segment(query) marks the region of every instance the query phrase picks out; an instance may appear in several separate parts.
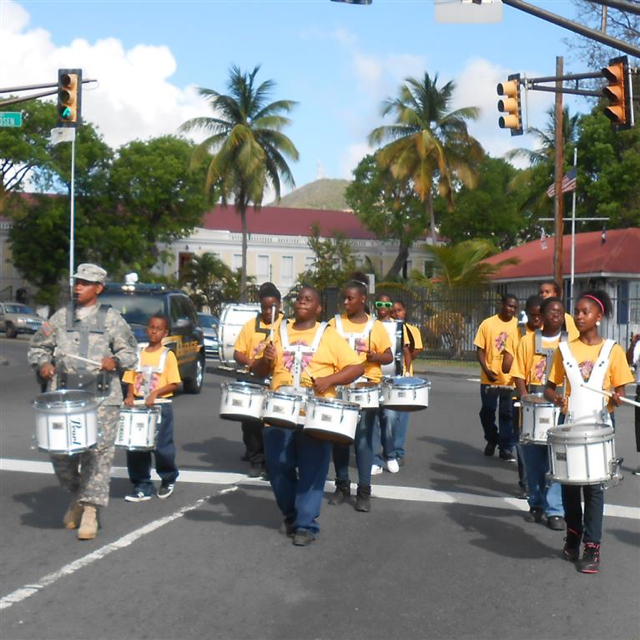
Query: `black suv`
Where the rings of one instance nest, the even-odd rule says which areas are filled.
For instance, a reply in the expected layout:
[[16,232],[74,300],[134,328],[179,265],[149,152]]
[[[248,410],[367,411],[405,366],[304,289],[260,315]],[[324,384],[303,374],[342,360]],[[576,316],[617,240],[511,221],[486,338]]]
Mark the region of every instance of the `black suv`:
[[108,304],[120,312],[131,328],[140,346],[145,346],[147,342],[146,328],[148,320],[154,313],[166,316],[169,322],[169,334],[163,342],[173,350],[177,358],[181,378],[185,393],[198,394],[202,389],[205,366],[204,338],[195,307],[187,295],[180,291],[167,289],[164,285],[126,284],[108,283],[98,302]]

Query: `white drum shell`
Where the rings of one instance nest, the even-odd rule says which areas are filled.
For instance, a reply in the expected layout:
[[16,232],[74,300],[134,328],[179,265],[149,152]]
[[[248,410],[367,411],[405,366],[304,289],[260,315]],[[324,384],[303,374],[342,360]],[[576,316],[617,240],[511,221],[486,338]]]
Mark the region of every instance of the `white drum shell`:
[[377,409],[380,404],[380,385],[370,385],[372,386],[352,387],[341,386],[337,388],[338,397],[342,400],[356,404],[362,409]]
[[155,449],[157,433],[157,426],[160,421],[160,410],[156,408],[128,407],[121,408],[119,425],[115,445],[116,447],[134,451],[150,451]]
[[[381,388],[381,403],[382,407],[394,410],[408,412],[416,411],[428,408],[429,402],[429,392],[431,384],[428,380],[421,380],[418,384],[412,383],[403,383],[402,377],[383,381]],[[406,378],[406,380],[419,380],[416,378]]]
[[222,383],[221,391],[220,418],[237,421],[260,421],[262,418],[265,396],[265,389],[258,385],[247,383],[237,382],[239,383]]
[[586,485],[603,483],[614,477],[617,469],[613,428],[609,426],[593,424],[587,426],[566,424],[549,430],[548,435],[550,470],[548,476],[549,480],[571,485]]
[[338,399],[312,397],[307,403],[304,430],[308,435],[338,443],[351,444],[354,440],[359,417],[359,405]]
[[219,358],[222,363],[235,366],[236,363],[234,359],[235,343],[244,325],[250,320],[255,319],[260,310],[260,306],[256,304],[231,304],[224,307],[220,316],[219,333]]
[[291,390],[290,392],[279,390],[277,391],[269,391],[265,393],[264,406],[262,416],[263,421],[271,425],[281,426],[294,428],[304,423],[304,416],[307,397],[306,394],[298,394]]
[[85,451],[96,445],[98,432],[97,423],[97,408],[99,404],[90,393],[80,390],[61,390],[40,395],[33,403],[36,411],[36,435],[37,445],[39,449],[50,453],[71,455]]
[[521,443],[526,444],[530,443],[541,444],[547,444],[547,440],[548,430],[556,426],[560,412],[560,409],[552,403],[542,402],[532,402],[527,400],[528,395],[521,398],[521,404],[522,420],[520,438]]

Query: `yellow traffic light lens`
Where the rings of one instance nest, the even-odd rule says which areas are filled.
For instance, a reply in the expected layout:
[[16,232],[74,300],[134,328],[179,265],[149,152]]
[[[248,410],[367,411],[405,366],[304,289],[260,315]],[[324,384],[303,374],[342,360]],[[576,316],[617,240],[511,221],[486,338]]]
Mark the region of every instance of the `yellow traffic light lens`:
[[514,97],[517,96],[518,90],[518,81],[512,80],[497,84],[497,91],[498,95],[506,95],[510,97]]
[[507,115],[499,117],[498,123],[500,128],[514,129],[518,129],[520,126],[519,118],[515,115]]

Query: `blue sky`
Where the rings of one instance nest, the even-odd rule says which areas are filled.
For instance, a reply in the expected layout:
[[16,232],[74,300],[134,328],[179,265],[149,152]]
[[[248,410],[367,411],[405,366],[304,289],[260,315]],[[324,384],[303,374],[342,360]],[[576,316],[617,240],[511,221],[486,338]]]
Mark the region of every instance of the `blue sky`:
[[[371,6],[351,6],[323,0],[222,0],[153,2],[0,0],[0,53],[4,63],[0,72],[0,86],[56,80],[58,67],[78,67],[101,83],[84,94],[83,115],[97,125],[112,147],[134,139],[174,132],[187,118],[211,113],[193,89],[199,86],[225,91],[229,67],[234,63],[247,70],[260,63],[260,79],[272,78],[278,84],[274,97],[298,100],[288,132],[302,155],[292,167],[298,186],[314,180],[319,172],[325,177],[346,177],[367,149],[366,138],[370,130],[382,123],[379,113],[381,99],[395,94],[405,76],[438,73],[441,81],[456,80],[455,107],[476,105],[483,109],[481,118],[471,130],[493,155],[501,155],[514,146],[532,146],[532,136],[514,138],[498,129],[495,84],[517,70],[532,76],[553,74],[556,55],[564,55],[568,71],[586,71],[565,41],[571,33],[505,6],[503,23],[491,25],[437,24],[432,0],[375,0]],[[541,127],[553,99],[550,94],[530,94],[531,125]],[[573,6],[567,1],[537,3],[554,12],[570,16]],[[584,110],[589,106],[579,101],[576,108]]]

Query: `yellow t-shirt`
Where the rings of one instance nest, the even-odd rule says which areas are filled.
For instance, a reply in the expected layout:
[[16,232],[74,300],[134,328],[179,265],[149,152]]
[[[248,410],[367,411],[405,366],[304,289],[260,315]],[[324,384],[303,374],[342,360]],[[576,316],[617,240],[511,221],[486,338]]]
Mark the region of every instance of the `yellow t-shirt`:
[[[542,354],[535,353],[535,332],[531,332],[521,339],[516,351],[514,361],[510,373],[513,378],[519,378],[524,380],[526,385],[542,385],[546,384],[546,376],[547,356]],[[542,347],[545,349],[556,349],[560,341],[561,334],[559,334],[549,339],[542,335]]]
[[[391,347],[391,345],[388,333],[380,321],[375,320],[368,338],[357,339],[355,342],[355,353],[357,354],[359,363],[363,363],[365,368],[364,376],[374,383],[378,383],[382,377],[380,364],[366,361],[366,357],[368,350],[377,353],[382,353]],[[352,323],[344,313],[341,318],[343,330],[347,335],[353,333],[358,334],[362,333],[366,325],[366,322],[362,324]],[[328,324],[340,335],[335,328],[335,318],[332,318]]]
[[[170,349],[167,354],[163,371],[159,373],[151,373],[151,379],[149,383],[149,392],[153,392],[156,389],[161,388],[169,384],[179,384],[181,381],[176,356]],[[145,371],[128,370],[124,374],[122,379],[123,383],[130,384],[134,386],[133,392],[136,397],[143,397],[143,390],[146,380]],[[141,353],[141,366],[157,368],[159,366],[163,348],[150,352],[145,348]],[[159,397],[166,398],[173,397],[173,392],[168,392]]]
[[574,318],[568,313],[565,313],[565,322],[567,333],[568,331],[569,341],[570,341],[579,337],[579,332],[575,324]]
[[[243,354],[252,360],[258,359],[262,357],[264,349],[270,340],[271,324],[265,324],[261,318],[256,332],[256,319],[254,318],[245,323],[238,336],[234,345],[234,350]],[[275,320],[273,328],[274,332],[274,341],[283,317],[282,314],[278,314]]]
[[[620,345],[615,344],[610,355],[602,386],[603,390],[607,390],[631,383],[635,380],[626,360],[626,355]],[[594,345],[588,345],[577,339],[569,342],[569,348],[577,362],[584,381],[588,382],[601,350],[604,344],[604,339],[601,343]],[[565,372],[561,353],[559,349],[555,353],[549,376],[549,381],[559,386],[565,381]],[[565,395],[569,398],[571,391],[570,384],[567,379]],[[609,404],[609,410],[613,411],[613,407]]]
[[487,367],[498,375],[496,382],[490,382],[483,369],[481,372],[481,384],[509,385],[511,381],[511,374],[506,374],[502,373],[502,366],[503,354],[510,336],[516,337],[518,340],[519,332],[518,323],[515,317],[507,322],[502,321],[498,314],[486,319],[482,322],[479,328],[474,341],[475,346],[484,350]]
[[[421,351],[423,348],[423,344],[420,331],[417,327],[408,323],[405,323],[405,327],[413,339],[413,348],[417,351]],[[409,374],[408,375],[413,377],[413,363],[411,363],[409,367],[408,372],[406,366],[403,367],[404,372]],[[411,341],[408,342],[411,344]]]
[[[319,378],[331,375],[350,365],[357,365],[361,363],[361,357],[352,350],[347,342],[333,327],[327,326],[325,330],[315,353],[303,354],[302,363],[301,385],[307,387],[313,387],[312,378]],[[279,331],[274,337],[274,345],[276,349],[276,357],[271,385],[274,390],[282,386],[293,386],[293,358],[290,354],[284,353]],[[293,329],[292,323],[288,323],[286,328],[290,345],[302,344],[312,346],[319,325],[316,321],[314,328],[302,330]],[[336,397],[335,388],[331,387],[322,397]]]
[[535,330],[530,328],[527,323],[525,326],[525,334],[523,337],[521,331],[521,327],[519,324],[518,326],[516,334],[510,335],[508,336],[506,345],[505,346],[504,352],[509,354],[515,357],[518,347],[522,340],[528,336],[535,334]]

